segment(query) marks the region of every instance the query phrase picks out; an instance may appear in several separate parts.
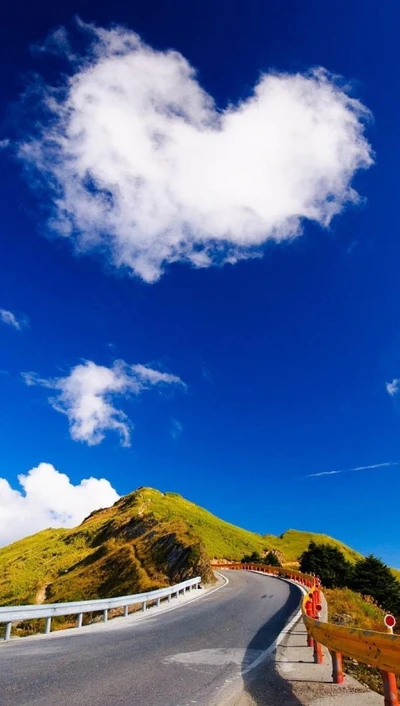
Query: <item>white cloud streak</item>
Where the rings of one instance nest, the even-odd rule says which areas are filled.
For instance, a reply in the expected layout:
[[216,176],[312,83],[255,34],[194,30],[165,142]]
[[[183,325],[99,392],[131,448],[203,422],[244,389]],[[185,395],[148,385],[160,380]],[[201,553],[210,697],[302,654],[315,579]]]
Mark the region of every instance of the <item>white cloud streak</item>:
[[19,318],[12,312],[8,310],[4,309],[0,309],[0,318],[1,322],[14,328],[19,331],[26,327],[27,323],[26,318]]
[[37,467],[33,468],[25,475],[18,475],[21,490],[14,489],[5,478],[0,478],[0,547],[49,527],[73,527],[77,525],[94,510],[110,506],[120,498],[108,480],[90,477],[81,481],[78,485],[74,485],[66,475],[56,470],[52,464],[40,463]]
[[171,419],[170,428],[170,434],[173,439],[178,439],[181,435],[183,431],[183,426],[181,422],[179,420],[175,419]]
[[87,361],[72,368],[69,374],[65,377],[49,379],[42,379],[34,373],[22,373],[25,383],[30,386],[37,385],[56,391],[56,395],[48,399],[54,409],[64,414],[68,417],[72,440],[84,442],[91,446],[101,443],[107,431],[118,432],[123,446],[130,447],[130,435],[133,427],[126,414],[114,405],[114,398],[120,396],[139,395],[154,386],[167,386],[172,385],[185,387],[184,383],[175,375],[158,371],[146,365],[129,365],[121,360],[116,360],[110,368]]
[[400,379],[395,378],[390,382],[386,383],[386,390],[390,396],[394,396],[399,392],[400,386]]
[[400,465],[400,462],[385,462],[383,463],[369,465],[365,466],[357,467],[350,469],[337,470],[327,471],[311,474],[304,476],[307,478],[312,478],[324,476],[328,476],[352,472],[368,470],[386,467],[390,467]]
[[[47,198],[52,194],[50,226],[56,233],[70,239],[78,251],[102,250],[115,267],[122,267],[150,283],[158,279],[168,264],[183,261],[199,268],[259,255],[266,240],[282,241],[300,235],[305,218],[326,227],[347,203],[356,203],[360,198],[350,184],[356,171],[372,165],[371,149],[364,135],[364,124],[369,114],[361,103],[348,95],[341,81],[321,68],[304,74],[263,73],[249,97],[221,111],[199,84],[195,70],[178,51],[155,51],[136,34],[122,27],[104,29],[77,22],[88,44],[84,56],[73,52],[65,30],[58,50],[71,62],[71,75],[55,88],[44,85],[38,88],[40,115],[29,138],[20,146],[19,155],[34,185],[40,176]],[[47,46],[53,53],[56,42],[51,40]]]

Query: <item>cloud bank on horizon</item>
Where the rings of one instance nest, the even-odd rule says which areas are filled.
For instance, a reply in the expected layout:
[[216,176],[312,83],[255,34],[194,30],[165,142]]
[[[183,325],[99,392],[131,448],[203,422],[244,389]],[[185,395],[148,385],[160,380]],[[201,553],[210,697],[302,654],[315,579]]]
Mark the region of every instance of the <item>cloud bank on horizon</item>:
[[170,263],[185,262],[197,267],[207,267],[259,255],[266,240],[283,241],[301,234],[303,221],[308,219],[326,227],[346,205],[360,200],[351,183],[355,173],[372,165],[371,149],[363,133],[368,111],[359,101],[350,97],[343,83],[323,69],[294,74],[270,72],[262,74],[249,97],[221,111],[200,85],[194,69],[178,51],[158,51],[145,44],[137,34],[119,25],[107,30],[77,21],[87,45],[84,54],[75,53],[66,30],[58,29],[46,44],[49,51],[56,50],[69,60],[72,72],[55,87],[44,84],[36,87],[39,116],[30,135],[19,147],[19,157],[35,185],[40,179],[51,209],[50,226],[54,232],[71,240],[78,252],[100,250],[116,268],[123,268],[150,283],[156,281]]
[[68,376],[56,378],[44,379],[31,372],[22,374],[26,384],[30,386],[39,386],[56,391],[48,400],[54,409],[68,416],[71,438],[76,441],[86,442],[90,446],[98,445],[104,439],[106,431],[114,431],[119,434],[122,446],[129,447],[132,424],[125,413],[116,407],[113,401],[116,396],[138,395],[155,386],[167,386],[172,385],[186,387],[179,377],[168,373],[162,372],[141,364],[129,365],[121,360],[116,360],[110,368],[87,361],[72,368]]
[[118,500],[119,496],[108,480],[92,478],[84,479],[77,485],[73,485],[67,475],[56,470],[52,464],[42,462],[25,475],[19,475],[18,480],[22,490],[13,489],[5,478],[0,478],[0,547],[47,528],[73,527],[81,523],[92,511],[110,506]]

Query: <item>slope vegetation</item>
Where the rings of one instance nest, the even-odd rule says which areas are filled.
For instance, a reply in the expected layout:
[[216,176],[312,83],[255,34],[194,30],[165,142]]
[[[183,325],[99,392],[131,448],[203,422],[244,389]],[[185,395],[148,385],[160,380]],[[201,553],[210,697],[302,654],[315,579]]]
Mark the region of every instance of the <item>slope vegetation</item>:
[[324,535],[289,530],[279,537],[271,535],[262,536],[237,527],[218,518],[202,508],[174,493],[163,493],[150,488],[142,488],[122,498],[112,507],[94,512],[79,526],[71,530],[59,529],[48,529],[26,538],[0,550],[0,604],[16,604],[48,601],[52,602],[121,595],[153,589],[200,574],[205,582],[214,579],[208,563],[210,558],[238,560],[245,554],[273,549],[278,552],[283,562],[294,563],[312,538],[316,542],[331,542],[340,548],[351,561],[359,556],[345,545]]

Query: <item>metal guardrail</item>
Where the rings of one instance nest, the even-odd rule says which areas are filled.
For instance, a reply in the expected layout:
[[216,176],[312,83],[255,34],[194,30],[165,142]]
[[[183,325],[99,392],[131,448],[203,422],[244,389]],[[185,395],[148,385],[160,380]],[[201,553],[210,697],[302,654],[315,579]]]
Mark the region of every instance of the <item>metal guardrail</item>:
[[303,597],[302,606],[303,619],[308,633],[308,644],[314,648],[314,661],[320,664],[323,660],[321,645],[327,647],[332,657],[332,675],[334,683],[341,684],[344,680],[342,661],[342,655],[351,658],[368,666],[377,667],[380,671],[383,684],[385,706],[399,706],[397,691],[396,674],[400,674],[400,636],[393,634],[342,626],[318,620],[322,590],[316,585]]
[[73,615],[77,615],[77,628],[82,627],[84,613],[101,612],[102,610],[104,623],[108,620],[108,611],[117,608],[124,608],[124,617],[128,616],[129,607],[133,605],[142,604],[142,610],[146,611],[148,603],[155,602],[159,606],[162,599],[170,600],[174,594],[177,598],[180,593],[185,593],[200,585],[201,581],[200,576],[172,586],[147,592],[112,598],[91,600],[87,601],[47,604],[0,607],[0,623],[5,623],[5,629],[4,640],[9,640],[11,636],[12,624],[20,621],[36,619],[46,619],[44,634],[49,634],[51,630],[51,620],[55,617]]
[[384,706],[399,706],[397,694],[396,674],[400,675],[400,636],[382,632],[342,626],[319,620],[319,614],[322,608],[321,602],[322,592],[319,579],[314,576],[308,575],[282,568],[272,567],[259,564],[232,564],[213,564],[213,568],[251,570],[293,580],[307,587],[302,600],[302,615],[307,631],[307,644],[314,649],[314,663],[319,664],[323,663],[322,645],[328,649],[332,658],[332,672],[333,682],[337,684],[343,683],[344,679],[342,663],[342,655],[348,657],[366,665],[376,667],[380,670],[384,689]]
[[246,570],[255,571],[284,578],[288,578],[310,588],[314,586],[315,582],[315,576],[302,573],[294,570],[286,569],[282,567],[271,566],[263,564],[243,563],[236,562],[232,563],[224,563],[212,562],[211,564],[212,568],[223,570],[223,569],[242,570]]

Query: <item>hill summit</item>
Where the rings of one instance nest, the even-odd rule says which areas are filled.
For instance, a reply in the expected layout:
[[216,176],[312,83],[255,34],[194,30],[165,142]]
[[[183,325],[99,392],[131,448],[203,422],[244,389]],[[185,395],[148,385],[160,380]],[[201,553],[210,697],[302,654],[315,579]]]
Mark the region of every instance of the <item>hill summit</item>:
[[278,537],[271,535],[263,536],[240,528],[222,520],[176,493],[163,493],[155,489],[142,487],[117,501],[112,507],[95,511],[74,529],[48,529],[0,549],[0,604],[6,605],[28,603],[68,601],[122,595],[154,589],[200,575],[205,582],[214,580],[209,559],[239,560],[245,554],[275,550],[284,563],[294,565],[311,540],[331,543],[338,547],[350,561],[355,561],[360,555],[342,543],[325,535],[290,530]]

